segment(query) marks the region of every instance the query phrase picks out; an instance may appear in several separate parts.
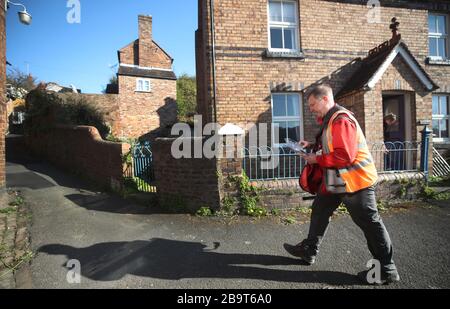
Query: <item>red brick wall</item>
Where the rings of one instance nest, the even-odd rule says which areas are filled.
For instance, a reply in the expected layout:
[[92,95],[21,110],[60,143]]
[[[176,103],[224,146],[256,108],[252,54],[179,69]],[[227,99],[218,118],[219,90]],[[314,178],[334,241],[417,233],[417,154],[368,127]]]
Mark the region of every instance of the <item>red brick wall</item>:
[[150,44],[143,44],[139,43],[140,52],[139,53],[139,65],[143,67],[150,67],[168,69],[172,69],[172,60],[167,54],[163,52],[161,48],[153,42]]
[[7,123],[6,114],[6,97],[5,93],[6,85],[5,87],[6,79],[6,43],[5,20],[5,14],[4,1],[0,1],[0,188],[5,187],[5,132]]
[[139,39],[140,43],[143,43],[144,46],[150,44],[152,41],[152,16],[143,15],[139,15],[138,18]]
[[149,67],[171,69],[172,67],[172,60],[152,39],[152,17],[140,15],[138,18],[139,38],[138,40],[131,43],[120,50],[120,62],[125,64],[138,65],[142,67]]
[[[176,122],[177,115],[176,98],[176,81],[172,80],[156,79],[150,79],[152,86],[151,92],[136,92],[136,77],[120,75],[118,76],[119,90],[118,102],[116,110],[107,110],[111,117],[116,119],[113,123],[113,134],[118,137],[137,138],[147,134],[153,135],[157,131],[162,132],[167,127]],[[126,64],[137,65],[141,67],[148,67],[168,69],[172,69],[172,60],[152,39],[152,17],[140,15],[138,18],[139,39],[126,46],[120,50],[120,62]],[[102,100],[98,100],[99,104],[104,107]]]
[[339,104],[340,104],[348,109],[354,113],[357,120],[363,131],[365,131],[365,118],[364,97],[365,93],[364,91],[360,91],[356,93],[339,100]]
[[[415,57],[441,87],[447,85],[450,93],[450,66],[434,66],[425,64],[425,59],[428,55],[428,10],[409,7],[405,1],[389,1],[390,5],[381,6],[381,24],[369,24],[367,20],[368,9],[365,2],[361,4],[352,4],[347,1],[299,0],[300,36],[301,47],[305,54],[306,59],[266,58],[263,54],[268,45],[267,0],[215,0],[215,9],[217,96],[217,106],[218,122],[222,125],[227,122],[238,123],[271,121],[271,108],[270,103],[271,89],[270,84],[292,84],[298,90],[318,81],[329,81],[337,93],[357,68],[350,62],[356,58],[366,56],[368,51],[392,37],[389,26],[394,15],[399,20],[402,37]],[[212,74],[210,67],[210,34],[209,1],[201,0],[199,4],[200,16],[197,40],[197,68],[206,73],[204,79],[198,79],[199,101],[199,111],[211,120]],[[375,107],[368,106],[364,110],[360,108],[358,118],[367,132],[382,132],[381,114],[371,120]],[[315,130],[315,123],[304,105],[304,127],[306,135]],[[381,93],[374,96],[369,93],[357,99],[360,103],[363,98],[380,105],[381,101]],[[425,111],[428,105],[422,107],[417,101],[418,116],[431,118],[431,114]],[[379,133],[369,138],[381,138]],[[393,7],[398,4],[403,7]]]
[[112,134],[115,136],[120,136],[121,132],[121,122],[119,104],[119,96],[115,94],[70,94],[59,94],[60,98],[72,97],[79,98],[83,98],[92,103],[96,107],[103,113],[106,124],[111,127]]
[[119,136],[128,137],[139,137],[163,126],[163,128],[176,122],[177,113],[176,100],[176,80],[151,79],[151,92],[136,92],[136,78],[127,76],[119,76],[119,96],[120,100],[121,130]]
[[168,57],[153,43],[152,36],[152,17],[140,15],[139,18],[139,65],[145,67],[171,68],[171,62],[164,62],[164,60],[168,60]]
[[220,199],[218,181],[216,160],[204,159],[175,159],[171,154],[172,143],[175,139],[163,138],[159,138],[153,143],[152,148],[155,165],[155,176],[159,202],[161,206],[178,207],[194,212],[202,207],[209,207],[217,209]]
[[134,65],[139,65],[139,41],[137,40],[122,48],[119,52],[120,54],[119,58],[119,62],[122,63]]
[[163,129],[175,123],[177,119],[176,92],[176,80],[151,79],[152,89],[150,93],[136,92],[136,77],[123,76],[119,76],[119,95],[115,94],[60,94],[61,98],[73,96],[86,99],[99,109],[104,115],[106,124],[111,127],[112,133],[115,137],[130,138],[138,138],[151,132],[156,133],[156,130]]
[[123,175],[123,166],[122,157],[130,150],[130,145],[103,141],[98,132],[94,127],[82,126],[58,126],[47,133],[28,137],[26,142],[29,148],[34,154],[45,158],[52,163],[63,169],[74,173],[96,184],[106,188],[120,189]]

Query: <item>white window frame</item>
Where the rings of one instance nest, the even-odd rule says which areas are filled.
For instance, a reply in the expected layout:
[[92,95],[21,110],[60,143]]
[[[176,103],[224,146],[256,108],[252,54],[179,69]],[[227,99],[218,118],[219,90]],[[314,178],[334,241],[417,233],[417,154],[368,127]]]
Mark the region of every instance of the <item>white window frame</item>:
[[[449,15],[445,14],[436,13],[430,12],[429,15],[430,16],[432,15],[437,17],[442,15],[445,19],[446,25],[445,34],[439,32],[433,33],[428,32],[428,45],[430,40],[430,38],[440,39],[444,39],[445,51],[446,54],[442,57],[443,56],[439,56],[431,55],[431,46],[429,46],[429,58],[432,60],[445,60],[449,59],[450,46],[449,45]],[[437,45],[436,49],[439,54],[439,48]],[[429,26],[428,24],[428,28],[429,30]]]
[[[442,97],[447,97],[447,114],[433,114],[432,116],[432,120],[446,120],[447,122],[447,131],[450,131],[449,123],[450,117],[450,112],[449,108],[450,106],[450,94],[433,94],[433,97],[438,97],[438,107],[440,112],[441,103],[440,105],[441,96]],[[448,137],[443,138],[439,136],[436,137],[435,138],[433,134],[433,141],[436,142],[450,142],[450,138]],[[439,135],[441,131],[439,127],[439,129]],[[432,124],[432,130],[433,128],[433,122]]]
[[[136,81],[136,92],[151,92],[152,84],[150,79],[142,78],[137,78]],[[141,89],[140,82],[142,82],[142,87]],[[144,85],[146,85],[147,82],[148,84],[148,88]]]
[[[303,109],[303,96],[299,93],[276,92],[272,92],[271,95],[271,108],[272,118],[271,133],[272,145],[275,147],[283,147],[286,145],[285,141],[279,141],[279,143],[275,143],[275,134],[274,136],[275,131],[274,129],[276,121],[300,121],[300,140],[304,140],[304,132]],[[287,101],[287,96],[294,95],[298,96],[299,108],[299,116],[274,116],[274,107],[273,96],[275,95],[286,95],[286,103]]]
[[[268,24],[268,41],[269,51],[276,52],[296,52],[300,50],[299,43],[299,19],[298,0],[267,0]],[[270,2],[281,2],[281,4],[289,2],[294,4],[295,16],[295,23],[283,22],[270,22]],[[295,28],[294,35],[293,49],[279,48],[272,48],[271,43],[271,27],[282,28],[282,29],[289,28]],[[282,35],[283,46],[285,46],[284,39],[284,35]],[[283,4],[282,7],[282,17],[283,15]]]

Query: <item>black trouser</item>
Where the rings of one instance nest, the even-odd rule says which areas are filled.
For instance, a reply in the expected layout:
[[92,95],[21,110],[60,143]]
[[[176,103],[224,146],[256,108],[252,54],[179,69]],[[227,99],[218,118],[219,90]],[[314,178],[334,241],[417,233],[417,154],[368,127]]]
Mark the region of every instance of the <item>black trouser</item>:
[[394,253],[389,235],[379,215],[376,203],[374,186],[351,194],[318,195],[315,199],[312,208],[311,221],[307,243],[314,247],[318,248],[326,232],[331,217],[333,213],[341,203],[344,203],[351,216],[352,220],[362,229],[366,238],[369,250],[374,258],[380,261],[382,270],[387,273],[397,271],[392,257]]

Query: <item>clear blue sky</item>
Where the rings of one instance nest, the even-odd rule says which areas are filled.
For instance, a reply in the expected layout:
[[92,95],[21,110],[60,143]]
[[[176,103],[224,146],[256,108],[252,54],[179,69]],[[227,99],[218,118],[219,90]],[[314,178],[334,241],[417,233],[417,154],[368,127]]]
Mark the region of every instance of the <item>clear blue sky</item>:
[[81,24],[71,24],[67,23],[67,14],[70,10],[67,6],[67,0],[12,0],[24,4],[33,18],[31,27],[20,23],[17,14],[21,7],[11,6],[7,14],[7,60],[15,67],[26,73],[28,64],[30,73],[41,81],[53,81],[65,86],[73,84],[85,93],[100,93],[117,69],[108,67],[118,63],[116,51],[138,38],[138,14],[153,15],[153,39],[174,58],[173,68],[178,77],[183,73],[195,76],[195,31],[197,27],[197,0],[81,0]]

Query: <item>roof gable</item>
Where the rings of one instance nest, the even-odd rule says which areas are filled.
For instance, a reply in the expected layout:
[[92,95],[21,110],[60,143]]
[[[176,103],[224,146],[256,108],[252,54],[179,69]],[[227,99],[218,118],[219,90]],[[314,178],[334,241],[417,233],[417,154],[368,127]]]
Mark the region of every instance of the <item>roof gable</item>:
[[167,56],[169,60],[170,59],[173,63],[173,58],[161,47],[154,41],[152,41],[153,44]]
[[367,87],[371,89],[378,83],[383,75],[386,71],[389,66],[397,56],[401,56],[424,86],[427,90],[431,91],[437,89],[437,85],[433,82],[428,74],[424,70],[420,65],[415,58],[409,51],[406,45],[401,40],[393,49],[388,55],[384,61],[375,73],[369,80],[367,83]]
[[[137,39],[122,48],[118,50],[118,57],[119,63],[125,62],[124,63],[139,65],[139,45],[141,44],[139,39]],[[172,64],[174,59],[162,48],[154,41],[152,41],[152,45],[157,51],[161,51],[161,52],[166,58],[168,61],[169,59]],[[122,55],[129,54],[128,57]],[[133,61],[129,60],[133,58]]]
[[360,63],[360,68],[349,80],[342,90],[337,94],[336,98],[341,98],[356,91],[363,90],[370,90],[374,88],[376,84],[380,81],[384,74],[396,57],[400,56],[405,62],[425,88],[429,91],[432,91],[439,88],[421,66],[409,50],[406,44],[400,39],[387,41],[370,51],[368,57],[363,59],[359,59]]

